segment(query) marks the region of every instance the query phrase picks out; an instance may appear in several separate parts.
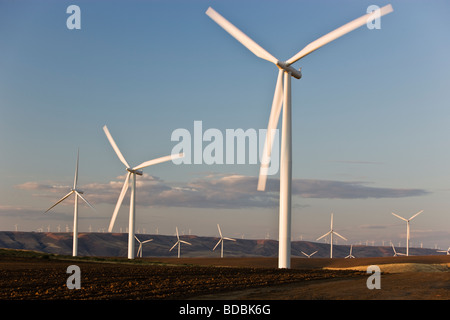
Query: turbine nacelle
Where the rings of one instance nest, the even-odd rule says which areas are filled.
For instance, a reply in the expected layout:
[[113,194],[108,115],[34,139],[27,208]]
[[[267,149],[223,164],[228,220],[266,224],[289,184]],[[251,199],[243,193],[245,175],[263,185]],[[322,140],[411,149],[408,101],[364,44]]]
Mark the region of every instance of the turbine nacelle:
[[76,192],[80,194],[84,194],[84,191],[83,191],[79,189],[72,188],[71,190],[72,192]]
[[284,61],[277,61],[276,66],[277,64],[278,68],[282,69],[291,74],[294,78],[299,79],[301,79],[302,76],[301,69],[297,70],[294,68],[288,63]]
[[143,175],[143,171],[141,170],[135,170],[131,168],[127,168],[126,170],[131,173],[136,174],[141,176]]

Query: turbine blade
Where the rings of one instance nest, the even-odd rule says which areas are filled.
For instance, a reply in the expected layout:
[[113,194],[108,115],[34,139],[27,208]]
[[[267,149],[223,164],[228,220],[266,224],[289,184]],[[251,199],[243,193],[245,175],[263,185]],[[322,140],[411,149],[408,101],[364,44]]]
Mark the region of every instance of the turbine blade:
[[266,138],[262,155],[260,171],[257,189],[259,191],[264,191],[266,186],[267,176],[272,149],[274,136],[274,131],[277,127],[281,111],[283,98],[283,75],[284,71],[280,69],[278,74],[273,101],[266,134]]
[[222,239],[220,239],[214,247],[213,250],[213,252],[220,243],[221,243]]
[[223,238],[219,224],[217,224],[218,229],[220,236],[220,238]]
[[346,238],[334,231],[333,232],[333,233],[341,238],[346,241],[348,241]]
[[405,220],[403,221],[408,221],[408,220],[392,212],[392,214],[400,219]]
[[393,7],[389,4],[381,8],[380,9],[360,17],[344,25],[325,35],[314,41],[309,44],[299,52],[287,61],[288,64],[292,64],[309,54],[332,41],[362,26],[373,20],[389,13],[393,11]]
[[317,239],[315,240],[317,241],[323,238],[332,232],[330,231],[332,230],[328,231],[328,232]]
[[129,165],[122,154],[120,150],[116,144],[106,125],[103,128],[104,131],[109,141],[117,155],[121,162],[128,168],[130,167]]
[[133,168],[133,170],[137,170],[142,169],[149,166],[160,163],[172,160],[177,158],[181,158],[184,157],[184,154],[182,153],[178,154],[175,154],[166,156],[151,160],[145,162]]
[[128,173],[127,175],[120,194],[115,208],[110,223],[108,230],[108,232],[112,232],[113,227],[115,222],[121,205],[124,197],[128,189],[129,185],[129,180],[131,173]]
[[226,237],[222,238],[225,240],[235,241],[237,240],[230,238]]
[[178,240],[182,243],[186,243],[184,244],[193,245],[190,243],[186,241],[180,240]]
[[63,201],[71,195],[74,191],[71,191],[63,197],[54,204],[54,205],[47,209],[44,213],[46,213],[54,207]]
[[176,235],[179,242],[179,236],[178,229],[176,226]]
[[206,12],[206,14],[232,36],[253,53],[260,58],[264,59],[275,64],[279,61],[246,35],[227,20],[213,9],[214,8],[209,7]]
[[97,210],[82,196],[78,191],[75,191],[78,196],[91,208],[95,211]]
[[78,177],[78,173],[79,161],[79,150],[78,148],[77,155],[76,167],[75,174],[73,188],[74,189],[76,189]]
[[134,238],[140,243],[142,242],[137,238],[137,237],[135,234]]
[[142,244],[153,241],[153,239],[148,239],[150,240],[146,240],[142,242]]
[[178,245],[179,241],[178,241],[169,249],[169,251],[173,251],[171,250],[176,247]]
[[411,220],[417,216],[424,211],[422,210],[420,211],[411,217],[409,220]]

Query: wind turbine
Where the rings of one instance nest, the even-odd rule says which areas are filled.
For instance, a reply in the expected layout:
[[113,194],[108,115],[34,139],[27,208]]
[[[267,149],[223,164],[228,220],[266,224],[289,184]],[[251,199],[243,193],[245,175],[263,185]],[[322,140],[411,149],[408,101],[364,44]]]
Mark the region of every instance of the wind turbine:
[[409,249],[410,231],[410,221],[418,215],[424,211],[422,210],[421,210],[408,219],[406,219],[392,212],[392,214],[398,218],[407,222],[407,227],[406,244],[406,256],[409,256]]
[[134,240],[135,230],[135,201],[136,179],[136,175],[143,175],[143,168],[160,163],[183,157],[183,153],[166,156],[144,162],[135,167],[130,167],[112,137],[106,125],[102,128],[119,159],[125,166],[128,173],[127,174],[120,194],[109,225],[108,231],[112,232],[117,215],[130,183],[131,185],[130,210],[129,212],[128,245],[128,259],[134,259],[135,244]]
[[180,249],[181,243],[186,243],[184,244],[192,245],[191,243],[184,241],[179,238],[178,228],[176,226],[176,230],[177,242],[172,246],[174,247],[170,247],[172,248],[168,250],[171,251],[172,251],[173,248],[178,245],[178,258],[180,258]]
[[394,257],[397,256],[406,256],[406,254],[402,253],[397,253],[394,246],[392,242],[391,241],[391,245],[393,249],[394,253]]
[[349,255],[348,255],[344,258],[355,258],[352,254],[352,244],[350,247],[350,251]]
[[95,210],[94,207],[81,195],[84,193],[81,189],[77,189],[79,160],[79,149],[77,152],[77,157],[75,173],[73,187],[69,193],[59,200],[52,206],[45,211],[46,213],[73,194],[75,195],[74,204],[74,220],[73,225],[74,223],[73,230],[73,251],[72,255],[77,257],[78,245],[78,196],[90,207]]
[[282,105],[283,107],[280,163],[280,190],[279,225],[279,268],[290,268],[291,244],[291,195],[292,173],[292,150],[291,107],[291,76],[297,79],[302,77],[301,68],[297,71],[292,64],[330,42],[380,17],[393,11],[392,6],[388,5],[378,10],[360,17],[323,36],[309,44],[287,61],[280,61],[260,46],[213,9],[209,7],[206,12],[207,15],[243,45],[258,57],[273,63],[279,69],[271,111],[269,118],[268,126],[260,170],[257,190],[264,191],[265,189],[273,142],[274,133],[278,125]]
[[219,240],[213,249],[213,252],[220,243],[221,245],[221,258],[223,258],[223,244],[224,240],[236,241],[236,240],[231,238],[223,237],[219,224],[217,224],[218,230],[220,235],[220,239]]
[[436,251],[439,252],[446,253],[446,255],[450,255],[450,247],[446,250],[440,250]]
[[135,234],[135,239],[139,242],[139,246],[136,256],[140,256],[138,257],[142,258],[143,244],[154,240],[152,239],[147,240],[143,241],[140,241]]
[[317,241],[328,235],[330,235],[330,258],[333,258],[333,234],[337,235],[338,236],[344,240],[347,241],[347,239],[339,234],[335,231],[333,229],[333,213],[331,213],[331,224],[330,231],[329,231],[320,237],[315,241]]
[[309,254],[309,255],[302,251],[300,252],[309,258],[312,258],[310,257],[319,251],[314,251],[313,253]]

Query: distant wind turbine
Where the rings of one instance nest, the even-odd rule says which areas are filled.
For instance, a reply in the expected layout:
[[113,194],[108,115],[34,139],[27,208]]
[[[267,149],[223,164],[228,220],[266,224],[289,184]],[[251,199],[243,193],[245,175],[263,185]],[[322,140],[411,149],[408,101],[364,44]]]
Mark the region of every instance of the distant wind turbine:
[[216,245],[214,246],[213,250],[213,252],[220,243],[221,245],[221,258],[223,258],[223,246],[224,240],[236,241],[236,240],[231,238],[223,237],[219,224],[217,224],[218,229],[220,236],[220,238]]
[[191,243],[184,241],[179,238],[178,228],[176,226],[176,230],[177,242],[173,245],[174,246],[170,248],[169,251],[172,251],[173,248],[178,245],[178,258],[180,258],[180,249],[181,243],[186,243],[184,244],[192,245]]
[[143,244],[144,244],[148,242],[153,241],[153,239],[145,240],[146,241],[141,241],[138,239],[136,235],[135,234],[135,239],[139,242],[139,246],[136,256],[140,256],[138,257],[142,258],[143,250]]
[[[83,191],[77,188],[78,175],[79,159],[79,149],[77,155],[76,167],[74,180],[73,187],[69,193],[59,200],[52,206],[44,212],[46,213],[73,194],[75,195],[74,205],[73,240],[73,251],[72,255],[77,257],[78,245],[78,196],[90,207],[95,210],[93,206],[82,196]],[[68,228],[66,224],[66,231]]]
[[391,245],[393,249],[394,253],[394,257],[397,256],[406,256],[406,254],[402,253],[397,253],[394,246],[392,242],[391,241]]
[[302,251],[300,252],[309,258],[312,258],[310,257],[319,251],[314,251],[313,253],[309,254],[309,255]]
[[339,234],[335,231],[333,229],[333,213],[331,213],[331,224],[330,231],[329,231],[320,237],[315,241],[317,241],[328,235],[330,235],[330,258],[333,258],[333,234],[337,235],[338,236],[344,240],[347,241],[347,239]]
[[264,191],[266,183],[273,143],[273,134],[277,128],[282,106],[283,106],[280,163],[279,240],[279,268],[290,268],[291,246],[291,196],[292,174],[292,157],[291,100],[291,77],[298,79],[302,78],[301,67],[298,71],[291,65],[314,51],[336,39],[380,17],[393,11],[391,4],[360,17],[332,31],[309,44],[296,54],[286,61],[279,60],[264,49],[213,9],[209,7],[206,12],[208,16],[255,55],[276,65],[279,71],[270,115],[261,165],[257,190]]
[[350,251],[349,255],[348,255],[344,258],[355,258],[352,254],[352,244],[350,247]]
[[446,255],[450,255],[450,247],[446,250],[440,250],[436,251],[439,252],[446,253]]
[[393,215],[402,220],[406,221],[407,225],[406,243],[406,256],[409,256],[409,249],[410,231],[410,221],[424,211],[422,210],[421,210],[408,219],[406,219],[392,212]]
[[115,142],[106,125],[102,127],[109,141],[120,161],[125,165],[127,172],[128,172],[111,219],[108,231],[111,233],[121,205],[129,186],[131,176],[131,192],[130,203],[129,220],[128,235],[129,233],[128,242],[128,259],[134,259],[135,243],[134,239],[135,231],[135,201],[136,179],[136,175],[143,175],[143,169],[149,166],[183,157],[183,153],[162,157],[144,162],[135,167],[130,167]]

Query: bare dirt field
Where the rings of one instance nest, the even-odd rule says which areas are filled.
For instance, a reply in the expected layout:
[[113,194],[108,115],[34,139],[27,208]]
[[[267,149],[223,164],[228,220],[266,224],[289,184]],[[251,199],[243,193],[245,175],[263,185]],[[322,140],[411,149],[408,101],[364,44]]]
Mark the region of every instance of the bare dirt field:
[[[220,299],[285,300],[323,299],[332,300],[377,299],[377,300],[390,299],[450,300],[450,273],[448,269],[450,256],[399,257],[391,258],[332,259],[313,259],[293,258],[291,270],[280,270],[276,268],[277,258],[151,258],[137,259],[130,264],[126,259],[97,260],[62,258],[51,255],[23,256],[3,254],[0,257],[0,300],[45,300],[62,299],[77,300],[81,299],[108,300],[143,299],[147,300],[162,299],[202,299],[215,300]],[[340,270],[333,269],[372,265],[379,265],[383,273],[383,265],[397,264],[402,267],[381,275],[381,290],[369,290],[365,284],[369,275],[364,271]],[[81,289],[68,290],[66,283],[69,276],[66,272],[68,265],[78,265],[81,271]]]

